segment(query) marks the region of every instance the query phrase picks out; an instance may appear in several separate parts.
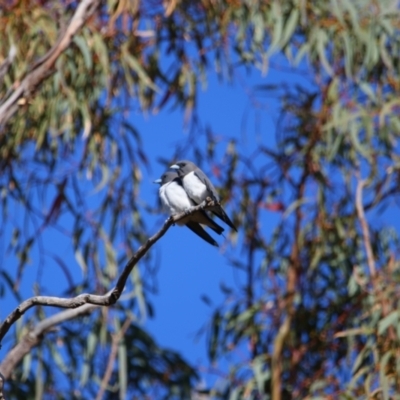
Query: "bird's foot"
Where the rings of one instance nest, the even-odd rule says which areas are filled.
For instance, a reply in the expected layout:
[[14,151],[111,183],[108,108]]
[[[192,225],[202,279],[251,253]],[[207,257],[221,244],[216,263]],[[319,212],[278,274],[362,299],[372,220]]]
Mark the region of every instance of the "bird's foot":
[[186,209],[185,208],[184,212],[187,217],[191,212],[193,207],[190,207]]
[[205,206],[210,207],[212,207],[219,204],[217,200],[210,197],[206,197],[205,202]]

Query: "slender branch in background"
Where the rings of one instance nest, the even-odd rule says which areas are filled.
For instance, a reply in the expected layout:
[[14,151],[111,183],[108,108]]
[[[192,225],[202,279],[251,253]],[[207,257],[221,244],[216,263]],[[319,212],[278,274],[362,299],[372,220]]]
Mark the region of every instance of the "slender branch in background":
[[14,82],[12,86],[16,88],[7,99],[0,102],[0,127],[4,126],[7,122],[18,109],[19,105],[26,103],[26,99],[30,97],[40,83],[45,80],[48,76],[52,74],[54,65],[60,54],[68,48],[74,36],[82,27],[88,19],[92,16],[99,6],[101,2],[100,0],[83,0],[78,6],[65,32],[61,35],[56,43],[25,77],[20,83]]
[[101,400],[103,397],[107,386],[111,378],[112,373],[115,360],[118,352],[118,348],[119,344],[123,338],[132,321],[132,318],[128,317],[125,321],[120,331],[112,336],[112,345],[105,373],[101,382],[100,388],[95,400]]
[[[257,247],[256,243],[259,236],[259,213],[260,209],[259,205],[265,196],[265,185],[261,184],[261,188],[252,206],[252,210],[248,216],[250,220],[250,227],[248,237],[248,253],[247,276],[247,309],[252,309],[254,302],[254,273],[255,269],[254,262],[254,258]],[[250,344],[251,346],[252,360],[254,360],[258,354],[257,352],[259,344],[257,340],[258,336],[257,333],[253,333],[251,339]],[[253,315],[252,322],[252,326],[255,319]]]
[[283,322],[280,326],[277,335],[275,336],[272,357],[272,365],[273,369],[272,380],[272,400],[280,400],[282,396],[281,397],[282,387],[282,376],[281,378],[283,364],[282,355],[284,344],[289,333],[292,320],[292,315],[287,314],[284,318]]
[[160,230],[146,241],[129,260],[117,281],[115,287],[109,292],[104,295],[84,294],[79,295],[73,298],[64,298],[45,296],[36,296],[24,301],[12,312],[8,316],[0,326],[0,341],[2,340],[12,325],[27,311],[34,306],[40,305],[64,308],[77,308],[87,304],[91,304],[99,306],[109,306],[115,304],[120,297],[125,287],[128,278],[131,272],[134,267],[154,244],[161,238],[172,225],[186,216],[200,210],[206,210],[215,206],[215,202],[207,199],[205,202],[184,212],[175,215],[168,218]]
[[[281,400],[282,394],[282,378],[283,362],[282,357],[284,346],[284,344],[289,333],[294,313],[295,313],[294,304],[294,299],[298,282],[298,278],[300,265],[299,255],[300,257],[299,238],[301,228],[302,216],[301,206],[296,208],[296,218],[294,226],[294,239],[287,276],[287,284],[285,304],[285,316],[274,341],[274,348],[272,358],[272,400]],[[298,193],[297,198],[300,202],[304,197],[305,185],[308,175],[307,169],[305,169],[298,185]]]
[[372,249],[368,224],[366,220],[363,205],[363,198],[362,200],[363,189],[366,183],[366,180],[358,180],[356,191],[356,207],[358,218],[359,218],[362,230],[364,244],[367,256],[367,261],[371,277],[374,278],[376,274],[376,269],[375,262]]
[[[301,206],[296,208],[295,217],[295,222],[293,232],[293,244],[291,252],[287,278],[285,305],[285,315],[274,342],[274,348],[272,358],[272,400],[281,400],[282,396],[282,378],[283,364],[282,355],[285,342],[289,333],[295,311],[294,299],[296,294],[301,264],[300,259],[300,241],[301,225],[303,220],[303,216]],[[317,125],[313,135],[307,147],[303,172],[297,185],[297,190],[296,201],[303,202],[307,179],[312,173],[312,150],[316,143],[322,127]]]

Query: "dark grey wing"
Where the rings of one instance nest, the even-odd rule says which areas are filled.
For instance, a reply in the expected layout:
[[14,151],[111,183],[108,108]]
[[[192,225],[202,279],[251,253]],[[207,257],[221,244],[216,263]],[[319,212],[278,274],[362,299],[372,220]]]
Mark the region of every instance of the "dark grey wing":
[[212,197],[216,200],[219,201],[219,197],[217,193],[215,188],[212,183],[209,179],[204,173],[201,169],[197,168],[196,169],[194,172],[195,176],[203,183],[205,184],[209,193],[210,197]]
[[200,222],[206,225],[218,234],[220,235],[223,233],[224,229],[213,220],[209,217],[205,211],[200,211],[203,217],[202,219],[204,219],[204,223],[203,221]]
[[186,225],[189,229],[211,245],[218,247],[218,243],[202,228],[200,224],[193,222],[189,221]]
[[[215,188],[211,182],[201,169],[197,168],[194,172],[194,173],[206,186],[211,195],[219,202],[219,198]],[[236,231],[237,231],[237,229],[232,222],[221,206],[220,205],[211,209],[212,212],[229,226]]]
[[205,211],[199,211],[200,214],[201,212],[201,217],[203,217],[196,222],[198,222],[209,227],[210,228],[219,235],[223,234],[222,233],[225,229],[221,226],[216,223],[213,219],[211,219]]
[[223,221],[229,226],[236,231],[237,231],[237,229],[226,213],[220,205],[219,206],[213,207],[210,211],[219,218]]

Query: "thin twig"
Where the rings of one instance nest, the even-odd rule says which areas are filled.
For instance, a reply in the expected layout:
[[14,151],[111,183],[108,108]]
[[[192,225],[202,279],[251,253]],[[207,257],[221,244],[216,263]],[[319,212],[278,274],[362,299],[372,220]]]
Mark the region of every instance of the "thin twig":
[[115,360],[117,355],[119,343],[123,338],[132,321],[132,318],[128,317],[124,323],[121,329],[118,333],[113,335],[112,340],[112,344],[110,353],[105,373],[101,382],[100,388],[98,393],[95,400],[101,400],[103,397],[106,388],[111,378],[112,373]]
[[358,180],[356,192],[356,199],[355,203],[358,217],[361,225],[363,235],[363,239],[366,252],[367,256],[367,261],[369,269],[370,275],[373,279],[376,274],[376,268],[371,243],[369,229],[366,219],[363,206],[363,198],[362,200],[363,189],[366,183],[366,180]]

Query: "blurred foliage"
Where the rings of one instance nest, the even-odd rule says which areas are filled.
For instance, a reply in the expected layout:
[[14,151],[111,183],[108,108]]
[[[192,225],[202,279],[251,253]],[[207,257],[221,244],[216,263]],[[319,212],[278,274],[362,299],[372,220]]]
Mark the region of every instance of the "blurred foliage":
[[[0,129],[1,238],[5,252],[19,259],[16,272],[1,267],[0,294],[13,293],[18,300],[24,297],[20,285],[32,257],[51,257],[65,274],[68,296],[86,291],[104,294],[130,254],[147,236],[139,193],[142,171],[151,166],[141,148],[141,138],[129,117],[131,112],[155,112],[168,106],[184,109],[186,120],[195,114],[197,92],[212,69],[225,79],[235,80],[235,70],[241,66],[267,73],[276,55],[284,57],[294,70],[307,69],[307,85],[265,85],[257,88],[255,96],[274,96],[280,106],[275,149],[262,144],[249,156],[230,138],[221,141],[210,129],[205,132],[206,144],[191,136],[180,152],[191,153],[200,165],[212,165],[224,199],[235,212],[234,220],[241,228],[238,245],[241,251],[229,250],[226,256],[244,278],[242,288],[222,288],[227,300],[214,310],[208,331],[210,359],[214,362],[228,360],[229,371],[221,371],[225,383],[202,391],[203,398],[242,399],[351,398],[396,399],[400,390],[399,238],[394,229],[379,224],[379,213],[398,207],[399,183],[399,114],[400,64],[399,5],[393,0],[271,1],[109,1],[90,18],[35,92],[21,102],[17,113]],[[60,332],[48,334],[14,374],[19,380],[9,383],[10,398],[25,398],[33,392],[47,398],[90,398],[95,396],[110,352],[112,334],[131,312],[138,321],[152,308],[146,298],[147,283],[136,268],[124,300],[111,310],[95,313],[81,321],[63,325]],[[3,1],[0,10],[0,64],[15,50],[15,57],[0,82],[0,106],[58,38],[75,11],[79,2],[31,1]],[[126,390],[140,398],[188,398],[198,374],[176,354],[161,349],[137,326],[129,329],[123,339],[135,345],[122,347],[109,384],[109,398],[123,397]],[[82,282],[74,283],[56,249],[47,248],[43,237],[50,228],[63,234],[82,269]],[[50,311],[39,309],[16,326],[15,341],[35,322],[46,318]],[[367,180],[360,204],[367,214],[365,222],[356,207],[356,189],[361,179]],[[264,234],[270,213],[280,216],[272,235]],[[57,349],[49,335],[56,335],[66,350]],[[145,261],[150,269],[154,262],[150,256]],[[373,259],[367,257],[367,248],[372,248]],[[42,294],[39,278],[35,290]],[[73,218],[72,227],[65,217]],[[370,274],[374,263],[377,273]]]
[[[61,334],[57,334],[57,343],[54,343],[55,334],[49,334],[38,349],[34,349],[30,355],[25,358],[23,364],[13,372],[13,378],[9,383],[8,390],[12,398],[34,399],[38,398],[73,398],[77,399],[96,398],[97,392],[110,356],[110,349],[108,345],[112,341],[112,337],[117,331],[118,321],[116,320],[111,328],[107,326],[94,314],[93,317],[67,325]],[[118,362],[106,387],[107,399],[120,398],[121,394],[129,392],[133,398],[175,398],[189,398],[193,382],[197,378],[197,374],[176,352],[159,348],[152,338],[138,326],[131,324],[118,346]]]

